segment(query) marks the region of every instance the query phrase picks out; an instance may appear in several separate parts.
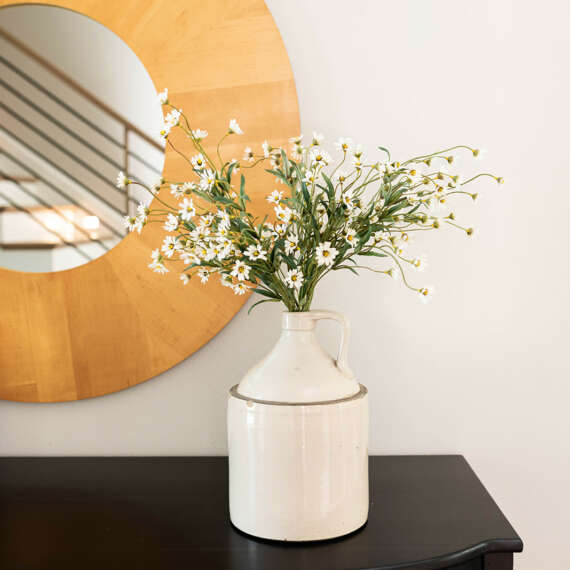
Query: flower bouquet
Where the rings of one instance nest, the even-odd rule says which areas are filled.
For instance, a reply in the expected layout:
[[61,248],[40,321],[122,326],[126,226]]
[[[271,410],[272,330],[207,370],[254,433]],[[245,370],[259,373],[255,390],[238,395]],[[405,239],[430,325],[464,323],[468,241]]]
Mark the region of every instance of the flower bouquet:
[[[140,232],[147,223],[162,223],[167,234],[161,246],[153,251],[150,268],[159,273],[169,272],[168,261],[179,259],[185,263],[180,278],[184,284],[195,277],[205,284],[214,277],[239,296],[252,291],[264,297],[252,306],[266,302],[282,302],[290,312],[309,311],[318,283],[331,271],[346,270],[356,274],[363,269],[394,278],[401,278],[404,285],[427,301],[432,294],[433,286],[414,286],[408,279],[406,269],[422,270],[426,264],[425,256],[407,256],[405,249],[412,236],[448,225],[470,237],[475,230],[460,224],[448,206],[450,199],[461,195],[476,200],[477,193],[469,192],[468,185],[478,178],[489,177],[501,185],[504,178],[482,172],[465,180],[452,169],[461,153],[478,158],[480,150],[464,144],[403,160],[394,160],[386,148],[379,146],[380,156],[373,159],[367,158],[361,146],[344,137],[335,142],[338,155],[335,161],[323,146],[323,136],[315,132],[306,142],[302,135],[292,138],[290,152],[264,141],[260,153],[246,147],[242,160],[223,160],[222,145],[226,137],[243,134],[239,124],[232,118],[226,133],[218,143],[216,156],[208,156],[202,143],[208,132],[202,129],[194,129],[186,115],[171,104],[166,90],[158,98],[168,110],[160,136],[189,163],[189,180],[158,180],[153,186],[144,186],[160,206],[152,209],[141,202],[135,215],[125,216],[125,226]],[[256,218],[251,211],[243,170],[264,166],[277,187],[266,195],[274,211],[262,219]],[[187,157],[171,142],[172,129],[181,129],[197,153]],[[117,187],[140,183],[119,172]],[[373,258],[380,258],[384,266],[369,265]]]

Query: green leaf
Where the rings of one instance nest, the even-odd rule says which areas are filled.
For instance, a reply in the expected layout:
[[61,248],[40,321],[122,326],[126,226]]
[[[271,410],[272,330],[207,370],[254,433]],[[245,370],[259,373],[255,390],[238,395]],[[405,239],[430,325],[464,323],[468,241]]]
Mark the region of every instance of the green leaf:
[[266,302],[279,302],[282,300],[278,299],[263,299],[259,301],[258,301],[251,306],[248,311],[248,316],[254,308],[259,305]]
[[268,290],[264,288],[256,287],[258,288],[253,289],[253,292],[273,299],[280,300],[280,298],[277,294],[272,291]]
[[388,157],[388,161],[391,162],[391,156],[389,150],[384,147],[380,146],[377,147],[377,148],[382,151],[386,153]]
[[349,266],[345,265],[341,265],[337,267],[336,266],[335,270],[346,269],[350,271],[354,274],[358,276],[359,275],[357,271],[353,268]]
[[285,182],[288,186],[292,186],[287,178],[281,171],[273,169],[266,169],[266,173],[267,172],[279,178]]
[[334,205],[335,198],[335,194],[334,187],[331,181],[328,177],[323,171],[321,175],[323,179],[324,179],[327,186],[327,194],[332,205],[333,203]]

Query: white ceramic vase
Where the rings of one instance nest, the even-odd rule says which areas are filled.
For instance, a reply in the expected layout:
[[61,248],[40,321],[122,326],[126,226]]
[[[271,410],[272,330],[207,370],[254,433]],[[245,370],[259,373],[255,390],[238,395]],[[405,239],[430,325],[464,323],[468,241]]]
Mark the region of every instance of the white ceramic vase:
[[[247,373],[240,383],[230,390],[228,405],[229,481],[230,516],[233,524],[246,533],[262,538],[291,541],[321,540],[345,535],[359,528],[366,522],[368,514],[368,401],[366,388],[356,381],[347,363],[349,326],[342,314],[326,311],[283,313],[282,335],[270,353]],[[323,350],[315,336],[315,322],[321,319],[333,319],[341,323],[343,332],[338,358],[334,359]]]

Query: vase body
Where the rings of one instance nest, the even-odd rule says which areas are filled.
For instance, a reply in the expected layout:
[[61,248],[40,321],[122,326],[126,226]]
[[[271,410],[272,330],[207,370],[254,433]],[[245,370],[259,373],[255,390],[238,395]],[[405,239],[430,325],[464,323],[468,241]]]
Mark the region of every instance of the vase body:
[[[281,337],[271,352],[248,372],[240,383],[230,390],[228,405],[228,429],[230,493],[230,517],[235,526],[248,534],[274,540],[303,541],[327,539],[347,534],[359,528],[366,522],[368,514],[368,398],[366,388],[357,382],[347,365],[348,325],[341,315],[324,311],[311,311],[306,313],[284,313]],[[334,359],[323,350],[316,339],[314,329],[316,321],[323,318],[334,318],[343,325],[343,336],[338,358]]]

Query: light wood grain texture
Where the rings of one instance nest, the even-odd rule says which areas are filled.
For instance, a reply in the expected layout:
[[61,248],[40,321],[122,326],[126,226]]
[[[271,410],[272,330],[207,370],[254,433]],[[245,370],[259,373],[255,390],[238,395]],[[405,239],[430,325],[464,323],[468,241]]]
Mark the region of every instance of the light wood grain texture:
[[[149,251],[161,241],[161,228],[149,227],[141,235],[131,234],[107,254],[91,262],[67,271],[41,274],[17,272],[0,268],[0,399],[34,402],[50,402],[82,399],[118,391],[154,377],[189,356],[219,332],[246,301],[215,282],[203,287],[195,281],[183,288],[175,271],[163,278],[148,270]],[[73,0],[41,0],[37,3],[69,8],[97,20],[121,37],[141,59],[159,91],[167,86],[172,100],[190,114],[195,127],[207,128],[212,142],[226,130],[229,118],[237,117],[246,134],[230,141],[225,151],[227,158],[240,157],[245,146],[258,146],[267,138],[280,145],[300,131],[297,98],[292,72],[279,32],[263,0]],[[172,179],[189,179],[188,168],[173,151],[165,153],[165,177]],[[272,190],[272,177],[256,173],[248,178],[249,191],[262,210],[260,197]],[[21,3],[0,1],[0,7]]]

